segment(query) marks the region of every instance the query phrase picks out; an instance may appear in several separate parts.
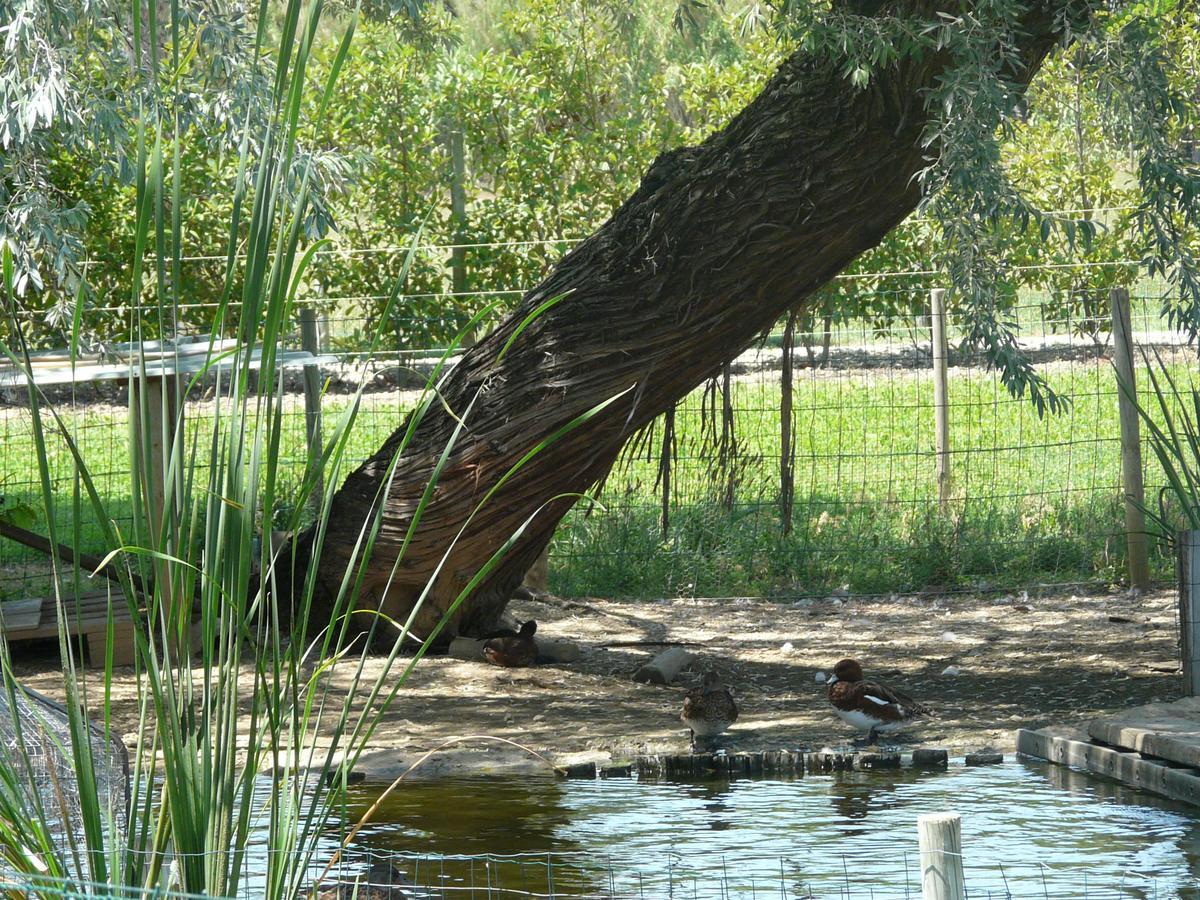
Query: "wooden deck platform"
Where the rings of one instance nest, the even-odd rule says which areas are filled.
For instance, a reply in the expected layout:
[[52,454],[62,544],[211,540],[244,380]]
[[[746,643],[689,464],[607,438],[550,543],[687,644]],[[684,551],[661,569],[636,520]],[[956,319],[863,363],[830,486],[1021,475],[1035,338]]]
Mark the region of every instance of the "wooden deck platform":
[[[94,664],[104,664],[107,643],[110,596],[109,592],[95,592],[64,600],[69,634],[84,636],[87,644],[89,656]],[[0,630],[9,641],[56,637],[59,631],[54,598],[30,598],[0,603]],[[112,596],[111,603],[114,638],[112,648],[113,664],[118,666],[133,665],[135,652],[135,624],[130,616],[128,605],[121,596]]]
[[1036,730],[1020,729],[1017,736],[1017,753],[1113,778],[1129,785],[1177,800],[1200,805],[1200,698],[1188,698],[1172,703],[1158,703],[1137,707],[1075,726],[1052,726]]

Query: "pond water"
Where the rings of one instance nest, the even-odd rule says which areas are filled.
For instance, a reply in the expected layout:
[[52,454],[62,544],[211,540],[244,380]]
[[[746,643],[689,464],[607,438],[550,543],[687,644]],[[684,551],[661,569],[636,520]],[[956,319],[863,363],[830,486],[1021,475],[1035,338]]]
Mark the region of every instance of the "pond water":
[[[349,859],[360,863],[390,859],[415,882],[442,896],[498,898],[513,896],[847,898],[921,897],[915,820],[920,813],[952,809],[963,816],[964,860],[970,897],[1127,897],[1200,899],[1200,810],[1048,764],[1024,761],[984,768],[955,767],[943,772],[899,771],[800,776],[793,779],[635,780],[557,780],[550,777],[475,777],[404,784],[356,839]],[[382,785],[354,786],[345,798],[347,821],[356,821],[377,797]]]

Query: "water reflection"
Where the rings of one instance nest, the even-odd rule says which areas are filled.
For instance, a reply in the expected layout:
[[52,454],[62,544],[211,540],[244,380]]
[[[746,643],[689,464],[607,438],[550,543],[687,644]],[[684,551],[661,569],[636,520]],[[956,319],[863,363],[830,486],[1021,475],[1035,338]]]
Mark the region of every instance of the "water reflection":
[[[1114,780],[1093,776],[1061,766],[1036,763],[1025,763],[1026,768],[1040,776],[1056,789],[1088,801],[1102,801],[1113,805],[1152,810],[1169,813],[1180,809],[1180,805],[1174,801],[1134,789]],[[1145,868],[1152,873],[1157,863],[1155,858],[1161,853],[1179,853],[1186,871],[1200,878],[1200,820],[1192,810],[1182,818],[1173,847],[1149,846],[1141,848],[1132,869],[1136,872]],[[1200,886],[1179,886],[1177,896],[1183,900],[1200,900]],[[1136,885],[1130,889],[1130,895],[1149,899],[1158,897],[1153,890],[1138,889]]]
[[[845,777],[830,784],[830,801],[841,824],[839,830],[842,835],[849,837],[869,834],[870,826],[865,822],[873,807],[877,808],[887,802],[885,798],[890,798],[894,793],[894,783],[885,776],[871,777],[868,773],[850,773]],[[858,778],[849,777],[853,774],[858,774]]]
[[[546,777],[515,778],[507,777],[478,777],[447,781],[415,781],[398,787],[383,803],[359,837],[363,844],[378,850],[411,850],[418,844],[423,853],[448,855],[479,852],[503,854],[542,852],[551,848],[567,852],[584,849],[562,835],[569,824],[570,811],[562,799],[573,783]],[[367,784],[349,788],[345,802],[346,821],[356,823],[376,800],[380,787]]]
[[729,778],[715,778],[710,780],[684,782],[680,785],[689,791],[700,801],[707,816],[702,822],[709,831],[726,831],[733,827],[734,823],[729,797],[733,784]]
[[[968,883],[973,895],[1077,895],[1085,877],[1090,892],[1123,890],[1125,896],[1200,898],[1200,820],[1193,809],[1109,782],[1048,765],[1014,762],[1004,766],[933,773],[906,771],[803,776],[790,780],[715,779],[700,781],[559,781],[549,778],[468,778],[403,786],[357,839],[356,851],[364,861],[380,851],[408,853],[409,868],[426,873],[419,881],[463,888],[511,888],[563,896],[582,891],[634,896],[749,896],[769,892],[775,896],[891,896],[920,895],[915,824],[918,813],[950,808],[963,814]],[[359,786],[347,795],[346,818],[355,822],[373,800],[378,787]],[[458,858],[470,854],[493,854],[486,863]]]

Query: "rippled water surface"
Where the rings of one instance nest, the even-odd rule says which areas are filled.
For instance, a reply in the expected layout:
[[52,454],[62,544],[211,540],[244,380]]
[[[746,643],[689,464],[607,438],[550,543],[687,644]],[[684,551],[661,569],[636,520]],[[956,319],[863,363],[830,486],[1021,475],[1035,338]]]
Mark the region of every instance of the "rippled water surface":
[[[406,784],[385,802],[375,819],[357,838],[352,857],[360,862],[400,853],[397,864],[414,882],[458,896],[507,897],[522,891],[552,896],[715,897],[920,897],[920,881],[915,822],[920,813],[953,809],[963,816],[964,858],[970,897],[1200,897],[1200,810],[1057,767],[1027,761],[986,768],[953,767],[947,772],[838,773],[783,780],[755,779],[688,781],[614,779],[598,781],[479,777]],[[381,786],[363,785],[351,790],[346,813],[353,821],[376,799]],[[458,858],[485,854],[488,860]]]

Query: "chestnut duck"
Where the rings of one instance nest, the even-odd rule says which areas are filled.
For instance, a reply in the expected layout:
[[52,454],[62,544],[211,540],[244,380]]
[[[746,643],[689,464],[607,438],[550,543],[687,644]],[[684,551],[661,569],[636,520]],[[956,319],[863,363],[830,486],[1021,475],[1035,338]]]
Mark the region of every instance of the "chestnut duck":
[[523,624],[518,632],[514,633],[510,631],[496,633],[487,640],[483,647],[483,653],[488,662],[501,667],[529,667],[537,661],[538,651],[534,636],[537,626],[536,621],[530,620]]
[[865,743],[874,744],[879,734],[897,731],[918,717],[931,714],[929,708],[903,693],[877,682],[864,680],[861,662],[847,658],[837,663],[827,683],[828,698],[839,718],[858,729],[868,731]]

